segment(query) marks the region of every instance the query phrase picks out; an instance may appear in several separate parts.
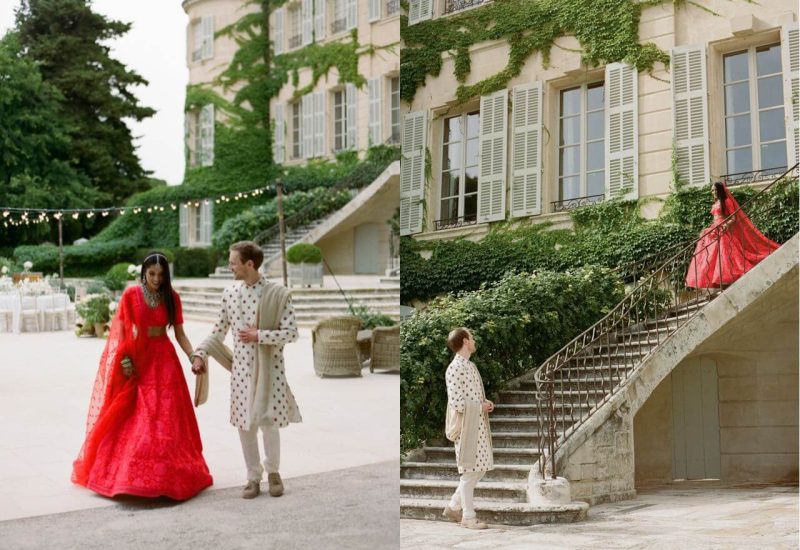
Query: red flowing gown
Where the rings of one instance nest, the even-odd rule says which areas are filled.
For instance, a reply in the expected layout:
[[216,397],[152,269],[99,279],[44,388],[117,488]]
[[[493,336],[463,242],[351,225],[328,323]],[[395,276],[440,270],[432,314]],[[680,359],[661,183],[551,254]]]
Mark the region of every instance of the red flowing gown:
[[[713,222],[704,232],[702,238],[698,241],[686,275],[685,284],[687,288],[712,288],[732,284],[780,246],[766,237],[754,226],[745,213],[739,210],[736,214],[733,222],[727,230],[717,229],[725,218],[718,200],[712,207]],[[725,200],[729,212],[735,212],[739,205],[730,197]]]
[[[212,484],[212,478],[202,454],[202,444],[189,390],[174,347],[166,334],[153,337],[148,335],[148,327],[165,327],[169,320],[163,302],[154,309],[147,305],[140,285],[126,289],[120,302],[98,371],[87,421],[87,435],[77,460],[73,464],[72,481],[105,496],[127,494],[148,497],[166,496],[175,500],[186,500]],[[122,375],[120,361],[125,355],[132,358],[135,373],[129,380]],[[177,293],[173,293],[176,308],[174,325],[183,324],[181,304]]]

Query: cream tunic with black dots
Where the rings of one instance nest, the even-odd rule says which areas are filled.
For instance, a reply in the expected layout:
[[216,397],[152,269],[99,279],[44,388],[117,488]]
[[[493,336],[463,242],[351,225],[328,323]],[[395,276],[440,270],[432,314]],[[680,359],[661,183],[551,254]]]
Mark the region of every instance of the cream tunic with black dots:
[[[484,389],[481,377],[477,368],[473,363],[457,353],[446,371],[446,384],[449,403],[459,412],[464,413],[466,400],[482,403],[485,399]],[[459,473],[482,471],[487,471],[493,469],[493,455],[486,415],[481,415],[481,421],[478,427],[476,462],[474,468],[458,468]],[[460,455],[460,437],[455,443],[455,449],[457,460]]]
[[[257,313],[262,292],[267,284],[262,276],[252,287],[242,281],[226,288],[223,293],[220,315],[211,333],[222,342],[230,328],[234,337],[233,362],[231,376],[231,398],[230,421],[233,426],[243,430],[249,430],[251,417],[248,405],[248,390],[256,362],[257,344],[241,342],[238,337],[239,330],[256,326]],[[272,390],[285,394],[289,391],[284,374],[283,349],[285,344],[294,342],[299,338],[290,297],[281,317],[281,321],[277,330],[258,330],[258,345],[268,344],[274,346],[274,356],[278,361],[278,369],[280,373],[272,382]],[[289,413],[286,399],[279,399],[274,419],[280,428],[286,427],[289,423]]]

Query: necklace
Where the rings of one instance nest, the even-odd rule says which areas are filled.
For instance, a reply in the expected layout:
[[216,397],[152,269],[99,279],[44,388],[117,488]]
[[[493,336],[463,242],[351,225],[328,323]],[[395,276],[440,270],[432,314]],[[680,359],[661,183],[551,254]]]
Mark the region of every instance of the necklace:
[[154,293],[150,291],[146,284],[142,283],[141,285],[145,299],[149,307],[153,308],[157,307],[161,300],[161,297],[159,292]]

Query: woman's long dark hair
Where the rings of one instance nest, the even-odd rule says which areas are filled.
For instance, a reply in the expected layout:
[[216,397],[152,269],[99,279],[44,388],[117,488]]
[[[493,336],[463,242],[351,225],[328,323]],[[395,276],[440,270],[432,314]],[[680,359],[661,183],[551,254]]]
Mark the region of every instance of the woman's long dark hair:
[[720,203],[720,205],[723,217],[727,217],[729,213],[727,212],[726,205],[727,192],[721,181],[717,181],[713,184],[716,198]]
[[162,269],[162,281],[159,290],[163,302],[167,310],[169,327],[174,325],[176,308],[171,281],[169,266],[167,259],[160,251],[151,251],[146,256],[142,263],[141,272],[141,281],[145,284],[145,273],[149,267],[158,264]]

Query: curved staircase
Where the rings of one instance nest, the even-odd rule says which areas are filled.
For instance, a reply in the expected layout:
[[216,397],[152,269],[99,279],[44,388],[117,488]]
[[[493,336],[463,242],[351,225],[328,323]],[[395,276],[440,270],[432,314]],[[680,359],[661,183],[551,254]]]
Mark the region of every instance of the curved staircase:
[[[774,273],[765,275],[767,268],[783,275],[797,269],[797,234],[784,246],[730,286],[699,290],[683,289],[683,280],[698,240],[682,244],[619,269],[622,275],[638,274],[624,299],[608,315],[565,346],[536,369],[508,382],[500,395],[490,419],[494,450],[495,470],[488,472],[475,489],[475,509],[480,521],[512,525],[575,521],[585,518],[588,504],[579,501],[566,505],[533,505],[536,484],[563,472],[573,478],[599,478],[594,461],[586,474],[566,465],[571,454],[592,437],[605,438],[595,449],[605,449],[600,466],[612,471],[607,462],[620,461],[633,470],[632,422],[626,412],[627,402],[641,402],[656,385],[655,376],[642,387],[631,387],[642,379],[642,367],[654,365],[667,373],[691,350],[686,348],[711,335],[707,327],[714,323],[700,315],[716,299],[733,291],[731,300],[753,300],[778,279]],[[411,452],[401,466],[401,514],[402,518],[442,520],[441,512],[456,487],[458,477],[453,446],[428,446]],[[631,480],[608,479],[608,473],[593,492],[577,496],[590,502],[631,498],[636,494]],[[760,206],[767,190],[797,169],[797,164],[739,208],[748,213]],[[761,285],[747,285],[758,277],[768,277]],[[722,315],[714,311],[715,322],[720,324]],[[736,315],[738,310],[730,307],[728,315]],[[672,336],[682,333],[683,343]],[[739,211],[729,214],[731,220]]]

